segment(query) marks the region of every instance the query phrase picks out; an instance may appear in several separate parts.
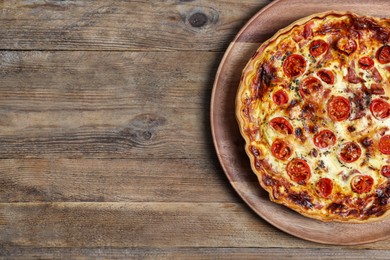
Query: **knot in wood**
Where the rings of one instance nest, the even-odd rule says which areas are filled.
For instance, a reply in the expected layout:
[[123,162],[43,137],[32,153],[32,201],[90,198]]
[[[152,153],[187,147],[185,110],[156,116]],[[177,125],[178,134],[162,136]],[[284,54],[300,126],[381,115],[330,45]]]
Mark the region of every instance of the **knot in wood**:
[[145,141],[146,140],[150,140],[152,138],[153,134],[149,131],[144,131],[142,134],[142,135]]
[[201,27],[205,25],[206,25],[207,21],[208,21],[208,17],[204,13],[198,12],[193,14],[189,17],[189,24],[194,27]]
[[157,133],[159,127],[160,127],[166,123],[166,119],[157,115],[153,114],[143,114],[135,117],[131,120],[126,128],[122,129],[120,133],[122,137],[130,140],[132,144],[137,145],[144,145],[154,139]]

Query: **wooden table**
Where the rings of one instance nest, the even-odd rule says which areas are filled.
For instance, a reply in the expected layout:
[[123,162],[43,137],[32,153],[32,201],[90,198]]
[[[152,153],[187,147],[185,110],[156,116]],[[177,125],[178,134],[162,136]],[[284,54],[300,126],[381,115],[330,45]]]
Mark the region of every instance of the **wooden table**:
[[268,224],[253,212],[237,195],[220,167],[211,138],[209,109],[212,87],[217,68],[229,43],[249,18],[270,2],[266,0],[224,1],[187,0],[151,1],[147,0],[129,1],[100,0],[82,1],[27,0],[23,1],[4,0],[0,2],[1,11],[0,68],[0,256],[11,259],[40,258],[143,258],[205,258],[216,259],[258,258],[269,259],[293,257],[297,259],[328,258],[390,258],[389,240],[358,246],[335,246],[313,243],[289,235]]

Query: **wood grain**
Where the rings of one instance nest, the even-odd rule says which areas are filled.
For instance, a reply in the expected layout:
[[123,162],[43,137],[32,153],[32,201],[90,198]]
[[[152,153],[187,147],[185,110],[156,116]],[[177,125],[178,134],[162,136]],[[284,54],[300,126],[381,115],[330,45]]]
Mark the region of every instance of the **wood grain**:
[[266,260],[283,259],[294,259],[298,260],[305,259],[309,260],[316,259],[388,259],[389,252],[385,250],[375,250],[369,249],[365,250],[353,249],[344,250],[339,248],[318,248],[314,249],[310,248],[290,248],[286,250],[282,248],[190,248],[91,248],[43,248],[7,247],[0,250],[0,254],[7,257],[12,256],[12,259],[35,259],[39,257],[46,259],[61,259],[65,258],[78,259],[125,259],[123,258],[139,259],[208,259],[212,260],[217,259],[262,259]]
[[212,84],[218,64],[224,53],[190,51],[184,52],[138,52],[62,51],[58,52],[40,51],[0,51],[0,108],[10,112],[15,110],[30,111],[98,111],[127,110],[136,109],[140,111],[148,109],[202,109],[209,106]]
[[224,174],[214,160],[170,159],[151,160],[147,159],[30,159],[16,159],[6,160],[2,159],[0,163],[0,203],[19,202],[133,202],[219,202],[223,203],[230,202],[242,202],[230,186]]
[[213,148],[207,138],[194,138],[195,136],[206,137],[210,134],[208,109],[212,83],[220,53],[204,52],[172,52],[125,53],[121,52],[12,52],[2,51],[0,55],[0,133],[0,158],[84,158],[209,158]]
[[[192,1],[171,0],[167,1],[150,1],[146,0],[128,1],[103,0],[89,1],[73,1],[69,0],[61,1],[48,0],[50,1],[25,1],[5,0],[0,3],[1,14],[0,18],[1,28],[0,49],[15,50],[153,50],[215,50],[223,51],[242,25],[261,8],[270,2],[266,0],[250,0],[237,2],[233,0],[215,1],[198,0]],[[195,14],[199,17],[204,17],[204,22],[197,20]]]
[[[285,248],[286,252],[288,248],[339,248],[335,246],[320,245],[296,238],[280,231],[262,220],[242,204],[232,203],[160,203],[156,202],[142,203],[75,203],[68,202],[64,203],[14,203],[0,204],[0,245],[11,247],[28,247],[43,248],[47,247],[60,248],[93,248],[106,246],[115,248],[132,247],[145,248],[216,247],[224,248],[235,247]],[[388,242],[384,241],[365,245],[365,249],[388,249]]]
[[85,248],[106,246],[111,247],[207,247],[238,247],[275,246],[274,238],[278,240],[278,245],[286,247],[304,246],[306,242],[285,234],[274,236],[280,232],[266,223],[244,206],[236,203],[160,203],[154,202],[144,203],[77,203],[67,202],[65,203],[12,203],[0,204],[0,244],[12,246],[45,247],[85,247]]

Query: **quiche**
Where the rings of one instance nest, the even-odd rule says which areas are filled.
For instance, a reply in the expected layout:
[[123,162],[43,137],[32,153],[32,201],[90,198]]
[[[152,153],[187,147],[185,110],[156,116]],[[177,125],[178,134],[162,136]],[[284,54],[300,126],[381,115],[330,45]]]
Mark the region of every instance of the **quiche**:
[[279,31],[275,35],[260,46],[244,68],[236,98],[236,115],[241,133],[246,142],[245,149],[250,159],[251,167],[258,178],[260,184],[268,193],[272,201],[286,206],[305,216],[322,221],[335,221],[363,223],[383,219],[390,211],[390,19],[364,16],[348,12],[337,12],[331,11],[310,16],[299,20]]

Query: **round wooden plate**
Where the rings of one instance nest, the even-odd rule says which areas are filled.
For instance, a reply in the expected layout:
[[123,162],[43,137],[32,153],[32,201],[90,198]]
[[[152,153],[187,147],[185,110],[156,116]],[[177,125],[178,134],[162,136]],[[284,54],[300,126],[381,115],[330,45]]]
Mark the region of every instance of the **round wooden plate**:
[[260,186],[255,175],[251,170],[249,160],[244,149],[244,141],[240,134],[235,116],[235,98],[237,89],[242,71],[247,62],[262,42],[269,38],[280,29],[285,27],[297,19],[316,13],[332,10],[339,11],[350,11],[358,14],[382,17],[390,17],[390,4],[388,0],[367,1],[355,0],[347,0],[343,1],[335,0],[314,0],[310,1],[292,0],[276,0],[260,11],[243,27],[227,50],[222,60],[217,73],[213,89],[211,104],[211,125],[214,143],[220,162],[231,184],[246,203],[260,216],[274,226],[292,235],[311,241],[328,244],[350,245],[367,243],[390,238],[390,218],[377,222],[362,224],[356,224],[333,222],[326,223],[305,217],[285,207],[270,201],[268,195]]

